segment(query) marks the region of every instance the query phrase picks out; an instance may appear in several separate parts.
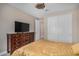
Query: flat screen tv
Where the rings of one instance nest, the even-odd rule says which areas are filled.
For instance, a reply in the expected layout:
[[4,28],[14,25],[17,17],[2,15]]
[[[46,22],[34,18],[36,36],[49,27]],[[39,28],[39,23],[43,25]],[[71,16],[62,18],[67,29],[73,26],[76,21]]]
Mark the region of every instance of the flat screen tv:
[[15,21],[15,32],[29,32],[29,25],[30,24],[26,23]]

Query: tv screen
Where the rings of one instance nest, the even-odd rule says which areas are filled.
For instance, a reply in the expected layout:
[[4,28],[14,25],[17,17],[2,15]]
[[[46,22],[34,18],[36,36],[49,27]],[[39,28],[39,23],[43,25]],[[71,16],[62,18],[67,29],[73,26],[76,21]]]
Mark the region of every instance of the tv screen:
[[24,23],[16,21],[15,22],[15,32],[29,32],[29,24],[28,23]]

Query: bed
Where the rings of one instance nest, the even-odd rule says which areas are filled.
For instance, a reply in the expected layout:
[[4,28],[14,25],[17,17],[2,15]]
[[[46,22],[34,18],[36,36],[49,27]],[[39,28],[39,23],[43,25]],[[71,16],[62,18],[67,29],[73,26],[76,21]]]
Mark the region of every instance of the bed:
[[45,40],[39,40],[34,42],[33,42],[18,49],[13,52],[11,56],[69,56],[78,55],[79,50],[78,46],[79,48],[79,44],[73,44],[67,43],[57,42]]

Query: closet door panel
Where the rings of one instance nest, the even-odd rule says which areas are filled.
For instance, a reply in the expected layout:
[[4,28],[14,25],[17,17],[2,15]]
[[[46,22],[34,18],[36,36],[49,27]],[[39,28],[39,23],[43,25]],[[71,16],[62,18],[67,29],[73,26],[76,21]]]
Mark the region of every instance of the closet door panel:
[[47,34],[48,40],[58,41],[65,42],[72,42],[72,14],[66,14],[62,15],[54,16],[48,18],[47,21]]

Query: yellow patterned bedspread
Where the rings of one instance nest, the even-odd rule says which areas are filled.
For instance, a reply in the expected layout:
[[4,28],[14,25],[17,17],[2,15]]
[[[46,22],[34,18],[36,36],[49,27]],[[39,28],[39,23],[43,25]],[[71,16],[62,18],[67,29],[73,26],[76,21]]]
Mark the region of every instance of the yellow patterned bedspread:
[[13,52],[12,56],[69,56],[74,55],[71,47],[72,44],[63,43],[59,42],[54,42],[46,40],[38,40],[40,41],[36,41],[32,43],[31,43],[20,48]]

